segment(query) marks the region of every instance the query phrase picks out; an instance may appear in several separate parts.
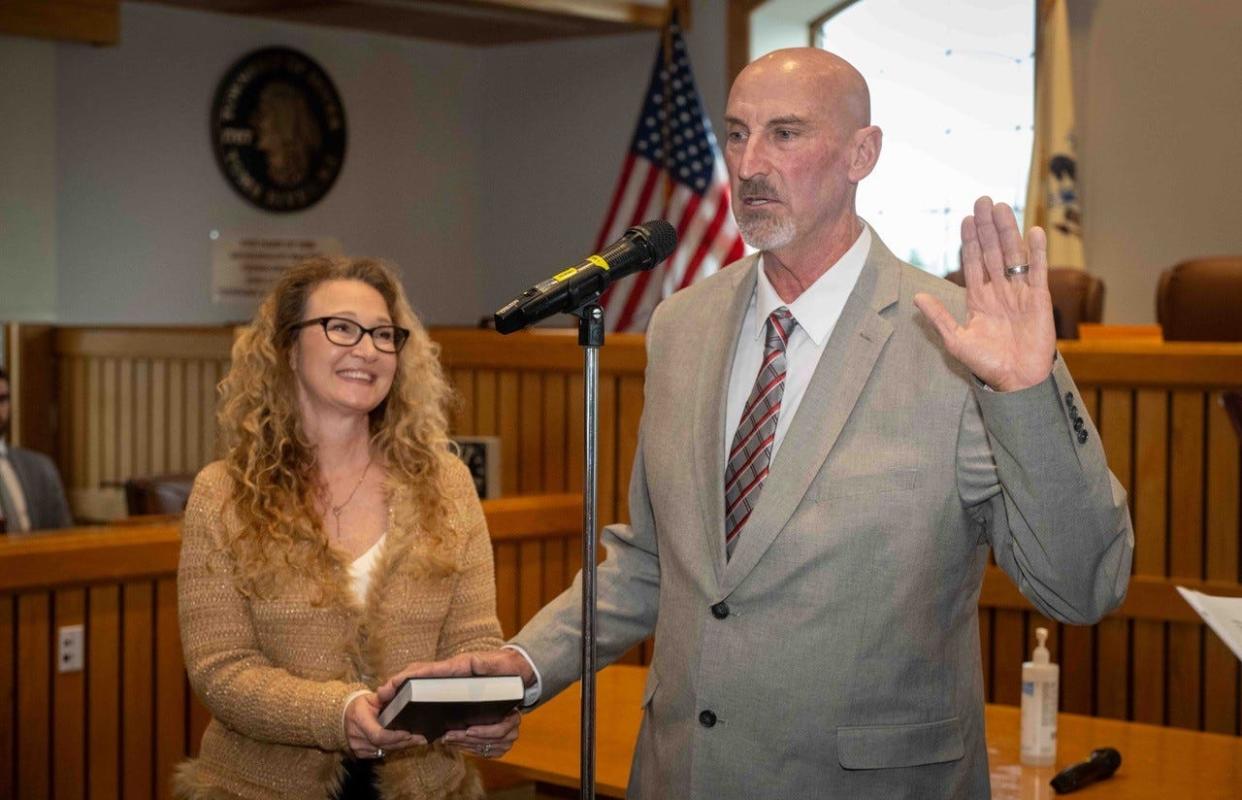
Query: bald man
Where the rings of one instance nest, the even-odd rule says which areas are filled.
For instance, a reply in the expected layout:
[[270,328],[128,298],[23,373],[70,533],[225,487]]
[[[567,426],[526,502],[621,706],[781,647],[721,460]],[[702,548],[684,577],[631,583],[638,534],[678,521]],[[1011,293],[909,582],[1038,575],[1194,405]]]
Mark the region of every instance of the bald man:
[[[649,327],[645,402],[629,496],[631,524],[609,526],[603,536],[608,557],[599,570],[599,653],[606,664],[654,631],[655,645],[628,791],[635,798],[918,798],[989,798],[977,602],[988,551],[1042,613],[1066,623],[1089,624],[1119,604],[1127,586],[1134,541],[1124,493],[1107,468],[1097,432],[1080,408],[1079,392],[1056,354],[1043,232],[1036,228],[1023,241],[1010,208],[982,197],[962,226],[966,291],[897,260],[855,210],[855,192],[881,155],[882,131],[870,123],[868,87],[853,66],[823,50],[775,51],[747,67],[734,83],[727,107],[725,148],[735,215],[746,240],[759,251],[661,303]],[[520,672],[542,700],[562,690],[579,675],[580,588],[577,582],[522,629],[506,653],[470,656],[413,671]],[[455,734],[456,747],[482,750],[512,730],[509,724]]]

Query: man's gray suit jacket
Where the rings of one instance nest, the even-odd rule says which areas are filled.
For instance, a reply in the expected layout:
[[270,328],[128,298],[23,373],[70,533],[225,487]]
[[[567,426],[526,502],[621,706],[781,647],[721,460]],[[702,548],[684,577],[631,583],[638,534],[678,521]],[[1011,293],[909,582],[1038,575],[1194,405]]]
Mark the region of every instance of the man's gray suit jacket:
[[8,457],[24,493],[32,530],[56,529],[69,527],[73,524],[60,476],[52,460],[42,453],[9,446]]
[[[598,573],[600,662],[609,663],[654,631],[655,643],[629,788],[631,798],[773,798],[989,798],[977,603],[988,552],[1043,614],[1067,623],[1090,624],[1121,603],[1129,580],[1133,537],[1124,491],[1108,470],[1099,438],[1059,357],[1045,383],[1014,393],[990,393],[944,350],[938,335],[912,303],[916,291],[938,296],[961,321],[966,317],[963,290],[899,261],[874,236],[869,257],[811,380],[732,558],[726,561],[723,539],[724,412],[734,346],[756,279],[756,257],[749,257],[662,302],[650,325],[643,415],[630,487],[631,524],[608,526],[602,537],[608,555]],[[579,675],[580,577],[515,637],[541,672],[544,700],[568,686]]]

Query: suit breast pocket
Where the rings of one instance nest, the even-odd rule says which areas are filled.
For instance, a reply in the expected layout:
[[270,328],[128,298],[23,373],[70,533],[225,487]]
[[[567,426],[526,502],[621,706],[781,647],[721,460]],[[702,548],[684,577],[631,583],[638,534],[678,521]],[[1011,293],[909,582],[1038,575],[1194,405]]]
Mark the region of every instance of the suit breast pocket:
[[940,721],[901,725],[846,726],[837,728],[837,747],[840,766],[849,770],[860,770],[911,767],[955,761],[964,757],[964,745],[958,717],[951,717]]
[[884,471],[865,474],[846,475],[839,477],[827,477],[818,482],[814,489],[814,497],[817,501],[832,500],[868,495],[895,492],[911,492],[920,486],[920,469],[890,469]]

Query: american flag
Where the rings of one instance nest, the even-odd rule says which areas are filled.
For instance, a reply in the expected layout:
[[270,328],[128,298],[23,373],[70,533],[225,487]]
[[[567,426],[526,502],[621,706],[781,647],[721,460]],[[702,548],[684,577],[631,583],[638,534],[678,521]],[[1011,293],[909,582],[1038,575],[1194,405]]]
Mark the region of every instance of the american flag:
[[644,331],[655,306],[665,297],[714,272],[743,255],[743,243],[730,210],[728,176],[693,78],[686,47],[674,16],[657,56],[643,106],[609,209],[596,244],[596,251],[620,236],[627,228],[653,218],[664,218],[676,227],[679,243],[676,250],[664,264],[613,285],[602,298],[608,329],[620,331]]

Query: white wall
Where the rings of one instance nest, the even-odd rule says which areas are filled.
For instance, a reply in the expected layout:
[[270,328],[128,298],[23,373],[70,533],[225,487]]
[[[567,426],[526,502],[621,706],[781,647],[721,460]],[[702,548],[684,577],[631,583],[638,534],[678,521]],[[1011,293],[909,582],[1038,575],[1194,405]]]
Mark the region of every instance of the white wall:
[[[251,306],[211,302],[209,232],[339,237],[349,253],[384,256],[401,266],[414,304],[432,323],[472,318],[480,285],[477,204],[481,64],[478,50],[390,37],[124,3],[120,46],[108,48],[57,45],[57,230],[60,282],[58,317],[64,323],[210,323],[249,317]],[[215,165],[208,133],[209,106],[218,81],[233,61],[254,48],[279,44],[298,48],[320,63],[334,80],[347,112],[347,158],[338,182],[323,200],[306,211],[277,215],[255,209],[231,190]]]
[[[482,172],[486,177],[482,208],[484,268],[488,281],[482,294],[485,310],[492,311],[520,291],[591,252],[608,207],[633,132],[659,44],[657,33],[508,46],[484,50],[485,104]],[[700,0],[693,9],[692,27],[685,36],[694,73],[709,116],[719,133],[726,95],[724,16],[712,7],[716,0]]]
[[0,319],[47,321],[56,318],[57,286],[55,210],[56,206],[55,100],[56,46],[51,42],[0,36],[0,229]]
[[1201,255],[1242,254],[1242,53],[1242,3],[1213,0],[1075,0],[1069,4],[1075,59],[1076,102],[1080,134],[1079,163],[1088,268],[1106,283],[1105,322],[1146,323],[1155,321],[1155,293],[1160,272],[1181,260]]

